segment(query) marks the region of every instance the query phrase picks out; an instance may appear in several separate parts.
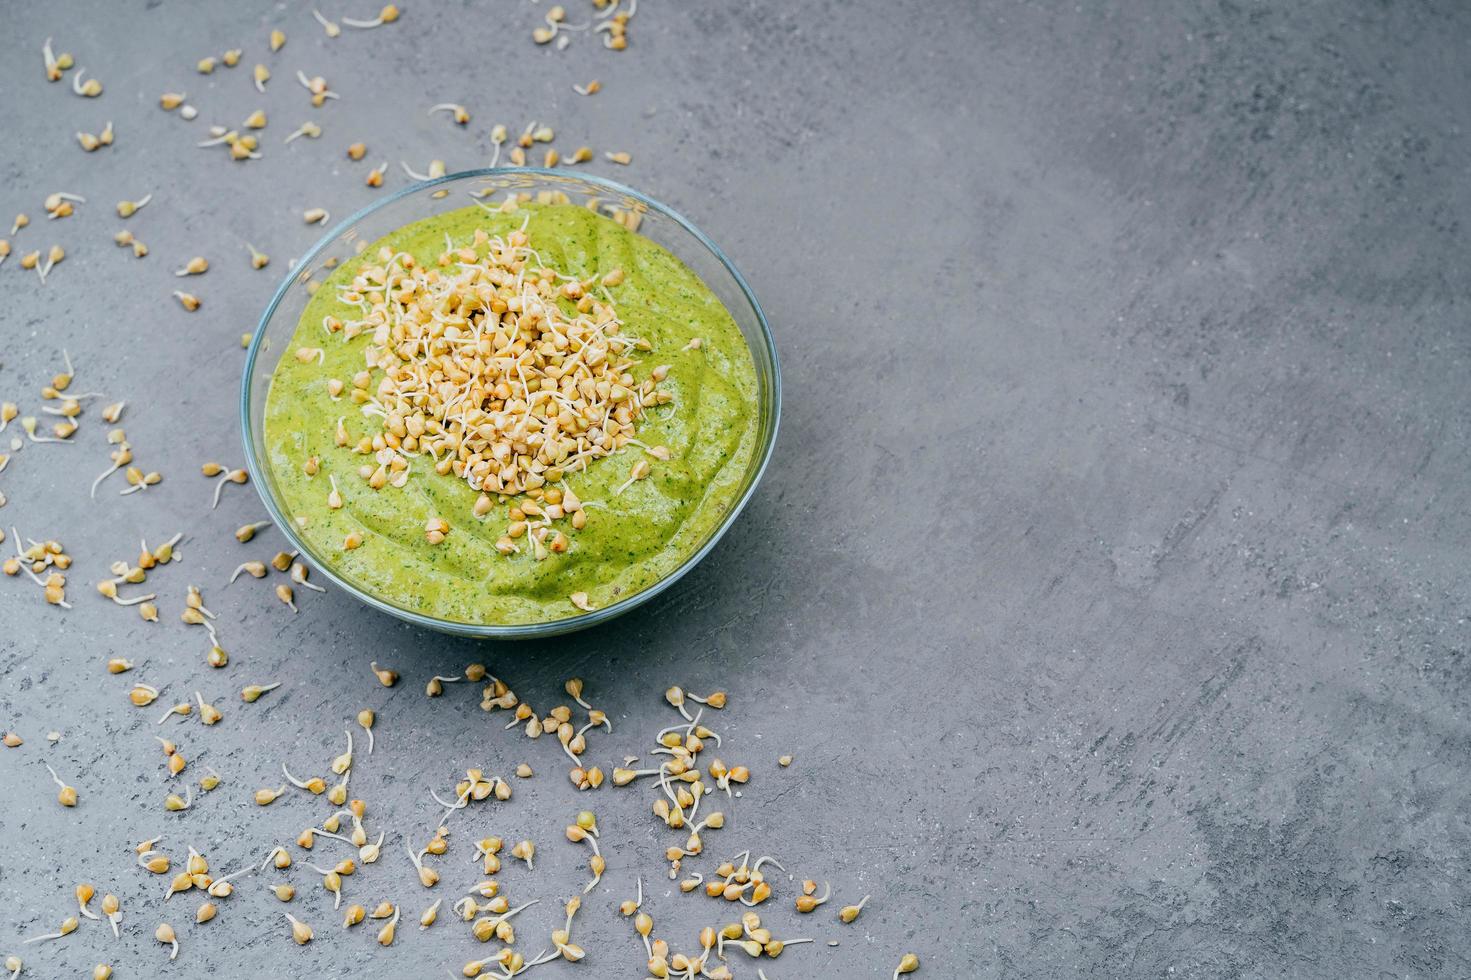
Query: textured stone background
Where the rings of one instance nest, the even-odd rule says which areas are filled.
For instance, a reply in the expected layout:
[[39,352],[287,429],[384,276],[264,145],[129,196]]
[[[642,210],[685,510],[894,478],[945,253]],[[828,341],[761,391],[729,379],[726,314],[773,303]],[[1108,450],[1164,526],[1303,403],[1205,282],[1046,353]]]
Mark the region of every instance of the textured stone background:
[[[8,3],[0,13],[0,215],[31,213],[20,251],[62,242],[69,256],[44,289],[12,259],[1,269],[0,395],[27,405],[69,347],[81,387],[130,400],[126,426],[140,463],[167,476],[148,494],[85,496],[106,455],[95,415],[72,447],[28,446],[1,477],[4,525],[63,540],[76,559],[69,614],[47,607],[26,581],[0,580],[0,722],[29,740],[0,759],[0,956],[65,916],[79,878],[123,896],[129,929],[120,943],[92,922],[66,941],[27,949],[36,977],[77,977],[101,958],[134,976],[440,977],[482,948],[447,922],[383,952],[361,931],[343,936],[310,874],[294,907],[321,936],[305,950],[290,946],[277,903],[251,878],[207,927],[131,863],[133,841],[160,833],[176,855],[191,841],[227,870],[323,816],[325,804],[295,795],[262,812],[246,799],[282,762],[320,772],[359,706],[381,709],[380,748],[352,782],[392,838],[384,861],[347,882],[351,899],[426,905],[396,838],[434,823],[424,792],[467,766],[538,768],[510,805],[459,815],[441,895],[472,882],[466,841],[490,832],[543,845],[537,873],[502,872],[512,898],[546,900],[519,920],[520,945],[535,953],[584,863],[557,830],[584,803],[600,811],[611,868],[576,927],[593,963],[543,967],[542,976],[638,976],[642,949],[611,908],[642,872],[659,930],[683,945],[726,908],[666,892],[646,790],[574,794],[553,741],[526,744],[479,711],[471,690],[424,699],[424,679],[481,659],[543,709],[576,672],[617,727],[591,751],[606,767],[673,719],[657,693],[670,683],[732,691],[722,754],[756,773],[709,850],[769,849],[797,876],[832,880],[839,902],[875,895],[856,926],[790,913],[790,887],[769,916],[780,932],[842,943],[793,948],[766,971],[777,977],[887,977],[906,947],[937,977],[1442,977],[1471,975],[1467,916],[1468,286],[1470,10],[1457,3],[750,3],[643,3],[624,56],[577,41],[559,54],[527,39],[545,3],[410,3],[397,27],[326,40],[303,5],[129,3]],[[298,213],[317,205],[341,215],[373,198],[341,148],[360,138],[382,159],[467,168],[487,159],[489,126],[552,122],[562,148],[629,149],[636,165],[614,173],[692,215],[746,271],[772,319],[787,376],[783,435],[764,487],[719,549],[675,590],[610,627],[545,644],[478,646],[399,626],[340,595],[308,595],[294,618],[258,582],[222,587],[235,563],[277,550],[272,534],[241,548],[229,531],[262,512],[250,488],[233,488],[212,513],[199,461],[237,462],[238,344],[292,256],[315,240]],[[102,661],[120,653],[177,697],[200,688],[227,712],[220,726],[166,725],[191,759],[217,767],[227,784],[184,815],[165,815],[155,710],[132,710]],[[149,627],[91,592],[108,562],[183,529],[185,562],[157,575],[166,621]],[[267,159],[240,167],[192,142],[263,105]],[[204,667],[202,637],[175,619],[187,582],[200,583],[235,659],[225,673]],[[94,102],[42,82],[39,45],[48,33],[107,85]],[[156,201],[128,224],[153,251],[141,264],[111,245],[113,201],[153,191]],[[197,252],[213,259],[193,316],[171,302],[172,269]],[[58,189],[90,197],[77,218],[45,222],[40,199]],[[292,75],[324,74],[343,98],[315,112]],[[180,928],[184,954],[169,966],[149,933],[163,914]],[[161,91],[186,90],[202,114],[192,125],[155,107]],[[87,156],[71,136],[111,118],[118,144]],[[80,808],[59,810],[42,759],[83,790]],[[442,99],[466,102],[476,117],[467,131],[422,111]],[[196,58],[243,46],[244,66],[200,78]],[[376,687],[365,665],[374,656],[406,675],[392,692]],[[252,707],[234,696],[245,682],[285,685]],[[279,141],[306,118],[322,121],[322,140]],[[267,273],[247,268],[244,239],[275,256]],[[263,98],[247,80],[257,59],[276,73]],[[278,24],[291,40],[270,58],[263,39]],[[591,100],[569,89],[595,76],[606,88]]]

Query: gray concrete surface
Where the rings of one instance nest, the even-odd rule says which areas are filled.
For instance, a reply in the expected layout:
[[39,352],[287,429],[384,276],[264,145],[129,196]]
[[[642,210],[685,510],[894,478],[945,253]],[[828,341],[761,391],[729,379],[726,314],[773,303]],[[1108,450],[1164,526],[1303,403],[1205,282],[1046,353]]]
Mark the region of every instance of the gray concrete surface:
[[[67,915],[78,879],[123,896],[124,940],[89,922],[68,940],[24,949],[35,977],[75,977],[106,959],[119,976],[441,977],[480,949],[457,924],[404,928],[393,950],[341,930],[309,873],[293,906],[320,934],[303,950],[290,945],[277,902],[251,879],[206,927],[132,864],[132,843],[159,833],[176,856],[193,842],[226,870],[325,815],[325,804],[295,795],[264,811],[247,802],[282,762],[320,772],[359,706],[381,710],[380,747],[353,781],[392,848],[381,864],[348,880],[350,899],[428,905],[395,838],[434,822],[425,792],[471,764],[504,773],[524,758],[539,770],[508,805],[459,815],[441,895],[473,882],[467,841],[489,832],[542,845],[538,870],[501,873],[514,899],[544,898],[520,920],[521,947],[539,951],[586,859],[557,835],[576,807],[598,809],[611,868],[576,927],[590,963],[539,968],[539,976],[640,976],[642,947],[612,909],[642,873],[658,930],[684,947],[728,909],[668,891],[646,790],[575,794],[552,741],[527,744],[481,713],[470,690],[426,700],[424,680],[481,659],[542,708],[574,672],[617,725],[591,751],[607,767],[673,718],[658,696],[667,684],[731,691],[722,755],[755,771],[711,853],[755,847],[871,906],[853,927],[791,913],[789,883],[768,916],[780,935],[814,935],[766,969],[776,977],[887,977],[906,948],[936,977],[1458,977],[1471,975],[1468,906],[1468,259],[1471,11],[1457,3],[659,3],[643,0],[629,52],[534,49],[527,37],[545,4],[411,3],[395,28],[328,39],[296,5],[9,3],[0,14],[0,211],[32,214],[17,251],[63,243],[69,255],[45,288],[12,257],[1,270],[0,395],[37,409],[36,389],[72,351],[80,388],[130,400],[125,424],[140,463],[167,478],[144,495],[85,494],[106,455],[94,413],[75,447],[27,446],[0,477],[4,526],[63,541],[74,556],[70,613],[46,607],[27,582],[0,579],[0,724],[28,741],[0,754],[0,955]],[[610,627],[543,644],[480,646],[409,629],[334,594],[307,596],[293,618],[257,583],[223,587],[237,561],[276,550],[272,535],[241,548],[229,531],[263,511],[249,488],[232,488],[215,513],[197,464],[237,461],[238,340],[312,230],[298,216],[311,205],[342,215],[374,197],[341,149],[362,138],[376,160],[467,167],[486,160],[491,124],[553,123],[562,148],[629,149],[636,165],[610,172],[676,205],[727,247],[766,304],[786,367],[784,434],[762,491],[719,549],[676,590]],[[92,593],[108,563],[178,529],[188,532],[184,563],[158,575],[166,621],[151,627]],[[101,667],[119,654],[174,697],[201,689],[226,711],[220,726],[157,725]],[[184,815],[164,814],[158,731],[227,781]],[[243,167],[193,145],[211,121],[232,122],[266,107],[265,160]],[[175,619],[187,581],[201,584],[234,660],[224,673],[204,667],[202,637]],[[48,34],[107,85],[95,102],[42,82],[39,45]],[[142,263],[111,245],[113,201],[157,195],[128,225],[153,251]],[[193,316],[171,303],[172,270],[196,252],[213,260]],[[58,189],[90,198],[75,218],[45,222],[40,200]],[[325,74],[342,99],[314,112],[293,73]],[[202,113],[191,125],[155,107],[163,90],[185,90]],[[168,965],[149,933],[164,915],[180,928],[182,956]],[[71,137],[110,118],[116,146],[87,156]],[[59,810],[42,760],[82,789],[81,807]],[[243,67],[196,76],[197,58],[243,46]],[[466,131],[423,112],[447,99],[476,114]],[[371,657],[405,674],[392,692],[373,684]],[[284,687],[250,707],[235,692],[270,679]],[[322,140],[280,141],[307,118],[322,121]],[[267,273],[247,268],[245,239],[274,255]],[[261,97],[246,75],[262,59],[276,75]],[[264,35],[279,24],[289,45],[268,58]],[[596,76],[605,91],[585,100],[569,88]]]

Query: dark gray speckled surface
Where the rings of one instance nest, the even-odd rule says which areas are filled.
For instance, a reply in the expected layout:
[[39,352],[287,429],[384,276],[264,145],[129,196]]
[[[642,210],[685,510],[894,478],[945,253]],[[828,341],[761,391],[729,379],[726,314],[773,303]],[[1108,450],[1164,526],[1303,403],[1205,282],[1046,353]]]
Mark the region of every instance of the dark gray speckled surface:
[[[840,902],[875,896],[855,926],[792,914],[786,880],[769,916],[779,933],[842,943],[790,948],[768,977],[886,977],[907,947],[924,957],[923,977],[1468,977],[1468,688],[1468,248],[1471,10],[1456,3],[642,3],[629,52],[535,49],[527,37],[545,3],[410,3],[394,28],[326,40],[303,5],[128,3],[9,3],[0,14],[0,213],[30,212],[17,252],[61,242],[69,254],[44,290],[13,256],[0,270],[0,397],[38,408],[36,390],[70,348],[81,388],[129,399],[126,427],[139,461],[167,478],[147,494],[85,496],[106,455],[94,412],[74,447],[27,446],[0,477],[3,525],[62,539],[74,556],[71,613],[48,608],[26,581],[0,579],[0,725],[28,739],[0,758],[0,957],[65,916],[80,878],[123,896],[127,929],[120,943],[93,922],[62,942],[24,948],[33,977],[78,977],[105,959],[119,977],[441,977],[481,948],[446,918],[425,934],[408,922],[392,951],[341,930],[310,874],[293,908],[319,929],[310,947],[291,946],[276,902],[251,878],[206,927],[131,863],[133,842],[160,833],[176,856],[192,841],[226,870],[326,813],[300,794],[260,811],[247,798],[281,763],[319,772],[340,749],[342,723],[366,703],[381,710],[380,747],[352,783],[392,835],[385,860],[348,880],[349,899],[428,905],[395,838],[434,822],[423,793],[468,766],[538,768],[509,805],[457,816],[442,894],[473,882],[467,841],[488,832],[541,844],[537,873],[501,872],[513,899],[545,898],[519,920],[520,946],[538,951],[585,860],[556,830],[579,805],[598,809],[611,868],[576,926],[591,963],[539,968],[541,977],[639,976],[642,947],[611,909],[642,872],[659,931],[683,946],[729,910],[667,891],[645,790],[574,794],[553,741],[527,744],[481,713],[463,687],[430,702],[423,682],[479,658],[542,708],[576,672],[616,726],[590,750],[607,767],[674,717],[657,696],[670,683],[732,691],[721,754],[755,773],[709,850],[769,849],[797,876],[831,880]],[[312,230],[298,216],[314,205],[342,216],[373,197],[341,149],[362,138],[376,160],[466,167],[486,160],[490,125],[554,124],[560,148],[629,149],[635,166],[610,171],[687,213],[729,251],[765,302],[785,364],[786,415],[777,457],[755,502],[711,558],[674,591],[608,628],[544,644],[480,648],[397,625],[336,594],[306,596],[294,618],[257,582],[222,586],[235,563],[276,550],[270,534],[243,548],[229,532],[262,511],[249,488],[232,488],[212,513],[199,461],[237,462],[238,340]],[[165,728],[191,759],[220,769],[227,784],[183,815],[165,815],[155,709],[136,711],[101,665],[112,654],[135,658],[138,677],[217,700],[225,722]],[[166,621],[151,627],[92,593],[109,562],[183,528],[185,561],[157,575]],[[240,167],[194,145],[210,122],[239,120],[258,105],[270,112],[265,161]],[[234,661],[224,673],[204,667],[202,639],[175,618],[187,582],[200,583]],[[43,82],[39,46],[48,34],[107,85],[95,102]],[[111,244],[115,199],[157,195],[128,225],[153,251],[141,264]],[[213,260],[193,316],[172,304],[173,269],[198,252]],[[45,222],[39,203],[56,189],[89,197],[76,218]],[[292,74],[324,74],[343,99],[315,111]],[[163,915],[178,926],[184,950],[171,966],[149,934]],[[190,124],[155,107],[163,90],[185,90],[202,114]],[[80,808],[59,810],[43,759],[83,790]],[[439,100],[464,101],[476,117],[467,131],[423,111]],[[89,156],[71,138],[110,119],[118,143]],[[243,46],[243,67],[196,76],[197,58]],[[377,687],[365,664],[374,657],[406,675],[392,692]],[[235,692],[268,679],[284,687],[247,707]],[[308,117],[324,125],[321,140],[280,141]],[[274,255],[267,273],[247,267],[245,239]],[[276,74],[263,97],[247,81],[259,59]],[[275,24],[291,38],[275,57],[263,45]],[[605,90],[586,100],[569,88],[596,76]]]

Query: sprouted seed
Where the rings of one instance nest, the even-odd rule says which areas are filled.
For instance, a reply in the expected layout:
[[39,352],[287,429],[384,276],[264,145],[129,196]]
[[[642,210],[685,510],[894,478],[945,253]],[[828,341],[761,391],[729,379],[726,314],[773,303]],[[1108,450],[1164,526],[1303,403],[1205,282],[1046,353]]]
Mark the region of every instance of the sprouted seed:
[[370,663],[370,668],[379,682],[384,687],[392,687],[399,681],[399,674],[394,670],[387,668],[380,668],[375,660]]
[[234,570],[229,581],[233,583],[242,573],[246,573],[255,578],[264,578],[267,574],[267,568],[264,562],[252,560],[243,563]]
[[249,703],[253,703],[258,700],[263,695],[281,686],[281,682],[274,682],[266,685],[248,685],[242,690],[241,697],[244,702]]
[[82,82],[82,77],[87,69],[79,67],[72,79],[72,89],[75,94],[88,98],[94,98],[102,94],[103,86],[95,77]]
[[421,931],[428,928],[437,921],[438,912],[442,904],[443,898],[438,899],[422,913],[419,920]]
[[444,690],[443,683],[455,683],[465,679],[459,676],[440,676],[436,675],[430,679],[426,686],[426,695],[430,697],[437,697],[442,695]]
[[296,944],[300,946],[305,945],[313,939],[314,934],[310,926],[299,920],[289,913],[283,913],[291,926],[291,937]]
[[269,263],[270,259],[268,255],[258,250],[249,243],[245,244],[251,255],[251,265],[253,269],[259,270],[265,268]]
[[871,895],[865,895],[857,904],[846,906],[841,909],[839,913],[840,921],[846,924],[851,923],[856,920],[870,899]]
[[166,923],[162,923],[155,930],[154,937],[159,943],[171,946],[170,961],[176,959],[179,951],[179,945],[175,931],[172,926]]
[[125,219],[130,217],[145,206],[151,201],[153,195],[150,193],[135,201],[125,200],[119,201],[116,206],[116,210],[119,217]]
[[446,172],[446,166],[443,160],[431,160],[427,173],[420,173],[412,169],[406,161],[401,161],[401,166],[405,173],[413,180],[422,182],[437,179],[444,176]]
[[321,224],[326,222],[330,216],[328,210],[318,207],[306,209],[303,213],[303,221],[307,224]]
[[[255,803],[259,806],[266,806],[271,804],[285,792],[287,786],[283,784],[278,788],[263,788],[256,791],[253,798]],[[279,847],[271,853],[273,857],[277,852],[284,854],[284,850]],[[268,857],[268,863],[272,857]]]
[[450,112],[454,122],[462,126],[467,125],[471,119],[470,113],[463,105],[455,103],[441,103],[429,108],[427,112],[431,116],[439,112]]
[[63,781],[49,764],[44,764],[59,789],[57,800],[64,807],[71,808],[76,806],[78,802],[78,793],[76,789]]
[[345,17],[341,19],[341,24],[358,29],[370,29],[394,22],[399,18],[400,12],[396,5],[390,4],[383,7],[376,18],[369,20],[359,20]]
[[810,893],[805,893],[796,897],[795,904],[796,910],[801,913],[809,913],[824,904],[829,900],[831,892],[830,884],[825,883],[823,893],[820,897]]
[[415,868],[421,884],[426,888],[433,887],[439,880],[439,875],[436,870],[423,863],[422,857],[428,850],[416,852],[406,840],[405,849],[410,859]]
[[313,7],[312,15],[322,26],[327,37],[331,38],[335,38],[339,36],[341,32],[341,27],[336,23],[330,20],[326,17],[317,9]]
[[392,945],[394,941],[396,933],[396,926],[399,920],[400,914],[400,910],[396,907],[391,918],[379,931],[377,935],[376,940],[380,946],[388,947]]
[[315,139],[320,137],[322,131],[320,125],[310,121],[305,122],[283,140],[285,143],[289,143],[298,138],[303,136],[308,138]]
[[372,755],[374,747],[374,738],[373,727],[376,720],[376,714],[370,709],[365,708],[360,711],[357,716],[358,724],[366,731],[368,742],[368,754]]
[[217,509],[220,497],[227,483],[244,484],[248,481],[248,472],[242,468],[238,468],[229,471],[220,476],[217,482],[212,502],[211,509]]

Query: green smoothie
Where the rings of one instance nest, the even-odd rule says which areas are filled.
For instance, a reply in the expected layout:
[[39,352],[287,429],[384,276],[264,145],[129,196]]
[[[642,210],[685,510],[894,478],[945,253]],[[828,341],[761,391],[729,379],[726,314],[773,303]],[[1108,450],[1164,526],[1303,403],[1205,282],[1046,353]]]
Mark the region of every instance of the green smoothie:
[[[734,504],[757,442],[757,381],[749,349],[726,308],[689,268],[659,245],[584,207],[530,204],[497,214],[476,205],[405,226],[338,267],[316,290],[273,377],[265,408],[265,446],[281,504],[319,556],[364,591],[410,611],[461,623],[522,625],[578,616],[579,606],[601,608],[648,588],[688,559]],[[614,303],[625,334],[648,341],[627,370],[641,384],[659,364],[669,366],[657,389],[673,396],[664,404],[647,407],[636,423],[637,443],[660,450],[653,457],[636,445],[625,446],[546,486],[565,487],[584,503],[585,526],[576,530],[562,520],[565,551],[534,550],[523,536],[513,554],[497,549],[526,494],[493,494],[489,514],[473,513],[483,494],[460,475],[436,472],[429,454],[411,458],[404,485],[375,488],[363,477],[365,457],[352,444],[383,430],[384,421],[328,386],[363,372],[369,336],[327,332],[323,319],[360,316],[341,296],[365,262],[375,261],[381,246],[410,255],[426,270],[446,252],[446,234],[456,248],[470,243],[478,229],[495,238],[524,229],[543,266],[581,280],[623,270],[622,282],[599,290]],[[426,522],[445,519],[450,530],[435,544],[426,539]],[[647,477],[629,480],[639,460],[647,460]],[[297,359],[299,349],[321,348],[323,354]],[[339,418],[351,439],[339,444]]]

